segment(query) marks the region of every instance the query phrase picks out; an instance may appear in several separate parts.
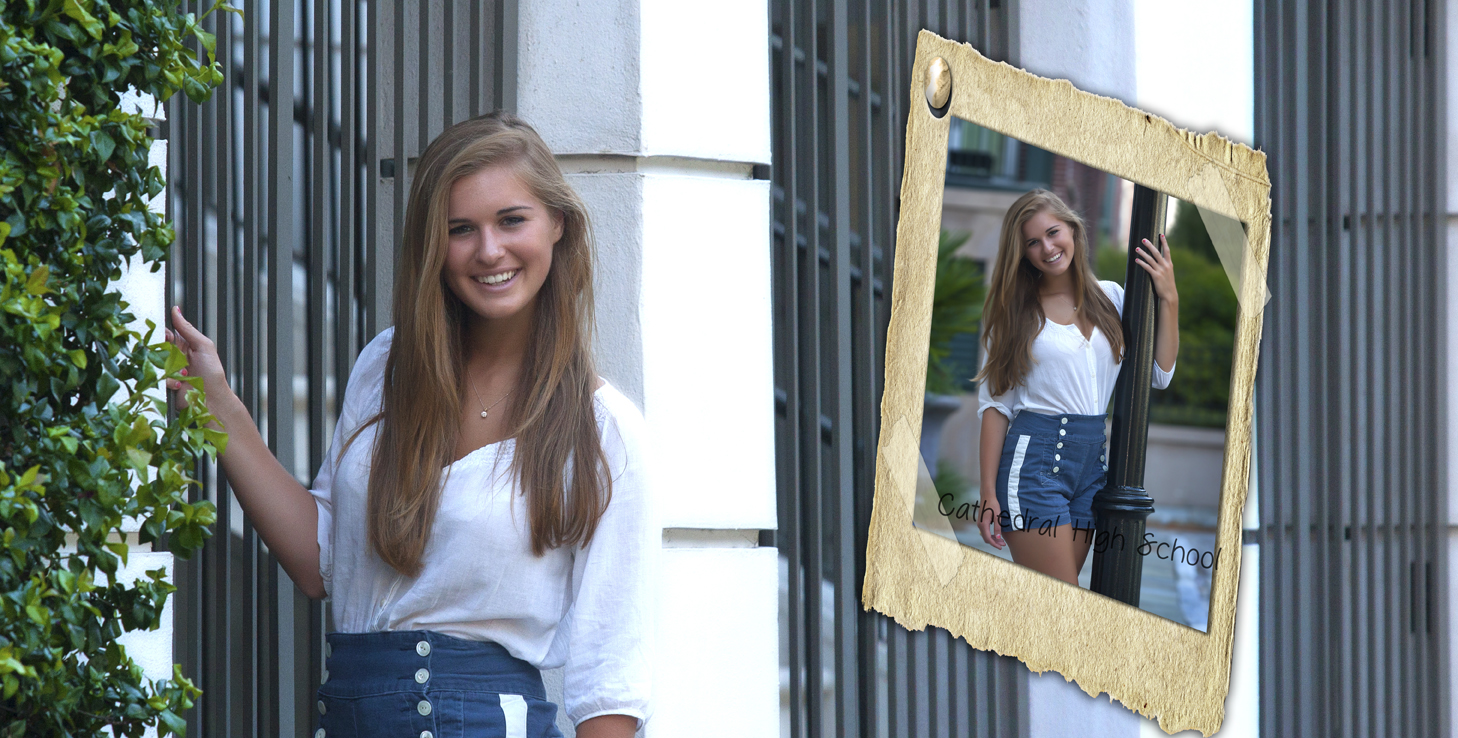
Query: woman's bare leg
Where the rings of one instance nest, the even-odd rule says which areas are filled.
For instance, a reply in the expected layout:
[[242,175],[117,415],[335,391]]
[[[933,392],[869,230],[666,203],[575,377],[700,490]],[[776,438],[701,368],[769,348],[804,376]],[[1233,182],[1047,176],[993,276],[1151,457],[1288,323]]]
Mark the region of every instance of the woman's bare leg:
[[1061,525],[1044,534],[1036,530],[1018,531],[1004,531],[1003,535],[1010,549],[1014,562],[1069,583],[1078,586],[1078,574],[1089,547],[1086,535],[1079,535],[1076,542],[1072,525]]

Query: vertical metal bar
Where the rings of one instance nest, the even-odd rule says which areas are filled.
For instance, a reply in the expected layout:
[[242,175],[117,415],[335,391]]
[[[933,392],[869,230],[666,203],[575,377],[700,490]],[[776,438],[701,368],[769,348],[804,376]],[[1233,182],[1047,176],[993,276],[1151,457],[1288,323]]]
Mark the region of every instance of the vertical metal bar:
[[1374,164],[1376,94],[1372,83],[1375,39],[1374,8],[1364,3],[1358,25],[1357,76],[1362,82],[1362,93],[1357,101],[1360,109],[1357,164],[1359,173],[1357,214],[1354,218],[1354,228],[1361,255],[1356,272],[1358,287],[1354,322],[1358,338],[1356,371],[1358,391],[1357,430],[1359,440],[1357,485],[1362,498],[1357,508],[1362,520],[1360,554],[1361,589],[1357,599],[1363,606],[1359,622],[1358,661],[1361,711],[1356,720],[1358,733],[1375,734],[1380,710],[1375,663],[1379,655],[1374,624],[1381,604],[1377,588],[1378,548],[1381,533],[1373,494],[1378,465],[1376,446],[1372,347],[1373,265],[1376,249],[1373,236],[1376,214]]
[[493,39],[488,49],[476,47],[469,52],[468,115],[473,117],[489,111],[481,109],[483,102],[492,100],[485,83],[494,75],[493,51],[502,44],[496,39],[494,24],[483,13],[484,0],[468,0],[469,27],[468,38],[474,40]]
[[[1430,164],[1424,211],[1426,237],[1433,239],[1434,266],[1425,283],[1430,306],[1447,306],[1450,287],[1444,277],[1450,257],[1447,250],[1448,166],[1445,150],[1447,142],[1441,116],[1454,102],[1447,94],[1448,73],[1445,61],[1452,52],[1447,43],[1448,4],[1424,0],[1423,58],[1425,107],[1428,125],[1425,136]],[[1434,730],[1449,729],[1454,719],[1452,703],[1442,696],[1451,694],[1452,671],[1440,655],[1450,653],[1451,641],[1449,601],[1449,570],[1446,490],[1450,489],[1449,458],[1445,444],[1434,443],[1427,455],[1430,496],[1426,505],[1429,517],[1426,548],[1432,567],[1427,603],[1428,658],[1436,662],[1431,665],[1431,719]],[[1445,380],[1451,367],[1447,352],[1435,348],[1441,345],[1441,321],[1429,321],[1425,340],[1434,347],[1435,360],[1427,366],[1426,382],[1432,385],[1432,400],[1422,406],[1434,409],[1434,429],[1441,434],[1450,419],[1445,411],[1451,390]]]
[[856,394],[853,382],[851,271],[854,258],[851,242],[851,206],[849,64],[848,0],[829,0],[827,23],[830,46],[827,50],[829,96],[828,125],[829,140],[824,142],[833,154],[828,175],[831,192],[829,205],[833,240],[833,294],[836,330],[834,340],[835,381],[832,413],[835,428],[832,454],[835,464],[833,493],[835,518],[834,543],[837,549],[833,567],[835,582],[834,638],[836,669],[836,732],[849,738],[859,735],[859,674],[855,666],[860,589],[855,570],[855,474],[853,445],[855,430],[852,401]]
[[[235,358],[238,354],[235,301],[237,291],[235,279],[234,164],[235,149],[234,90],[238,70],[233,65],[235,15],[215,12],[217,55],[224,78],[215,93],[216,124],[211,129],[218,143],[216,159],[216,197],[214,203],[217,237],[217,259],[214,280],[217,295],[216,330],[221,360],[231,376],[235,376]],[[237,573],[234,566],[236,543],[232,534],[232,494],[225,475],[218,472],[216,479],[217,518],[211,545],[217,558],[215,579],[209,597],[221,604],[218,617],[211,622],[219,635],[215,671],[219,675],[214,700],[219,703],[217,723],[223,732],[229,730],[234,720],[234,683],[232,666],[236,657],[233,635],[237,625],[231,586]]]
[[[869,0],[857,0],[847,22],[856,28],[856,46],[846,62],[853,65],[861,86],[853,119],[858,123],[852,150],[859,154],[855,181],[862,183],[853,210],[862,215],[858,228],[862,241],[854,256],[861,278],[851,320],[856,324],[855,387],[853,391],[855,424],[853,436],[855,480],[851,509],[852,529],[846,536],[852,543],[851,582],[847,594],[858,599],[863,585],[866,568],[865,554],[874,492],[874,440],[879,437],[878,401],[875,382],[878,348],[876,322],[876,270],[872,255],[877,241],[873,226],[878,213],[875,197],[874,156],[874,88],[872,70],[873,46]],[[854,721],[862,735],[875,736],[878,726],[878,642],[875,616],[855,606],[853,617],[856,629],[854,642],[858,696]]]
[[[358,5],[355,0],[337,0],[340,4],[340,55],[339,59],[340,105],[338,112],[340,123],[340,172],[338,183],[337,259],[335,320],[337,326],[334,343],[335,399],[337,409],[342,407],[359,340],[355,321],[354,296],[358,231],[356,227],[360,212],[365,210],[358,205],[361,162],[357,111],[360,103],[357,69],[360,42],[357,32]],[[366,164],[364,171],[372,171],[373,167]]]
[[[1382,636],[1380,654],[1384,692],[1389,700],[1379,731],[1382,735],[1400,735],[1402,728],[1401,701],[1390,698],[1399,693],[1402,676],[1396,663],[1405,626],[1401,601],[1405,588],[1405,563],[1401,558],[1402,513],[1397,468],[1403,461],[1391,437],[1401,432],[1400,397],[1397,392],[1397,382],[1385,381],[1378,384],[1377,395],[1381,400],[1376,431],[1385,460],[1378,489],[1392,490],[1381,497],[1383,532],[1381,570],[1386,608],[1381,611]],[[1374,283],[1381,285],[1380,302],[1374,306],[1379,323],[1378,333],[1374,337],[1379,346],[1376,377],[1393,378],[1400,369],[1392,355],[1393,343],[1385,338],[1398,328],[1395,324],[1397,277],[1390,261],[1393,250],[1393,218],[1397,209],[1393,195],[1398,163],[1395,154],[1402,116],[1397,64],[1390,44],[1401,35],[1398,27],[1396,4],[1383,4],[1379,24],[1382,42],[1376,61],[1381,93],[1379,166],[1382,178],[1378,206],[1378,256],[1383,257],[1375,266]]]
[[[226,191],[226,182],[221,180],[221,162],[227,155],[226,139],[218,135],[227,129],[219,125],[223,105],[229,94],[225,67],[223,84],[215,90],[210,100],[198,109],[201,176],[200,221],[205,225],[210,214],[214,225],[211,239],[205,231],[194,241],[202,278],[195,286],[204,306],[202,317],[207,334],[217,339],[220,360],[227,362],[225,298],[216,287],[225,256],[227,203],[218,194]],[[205,495],[218,509],[216,530],[225,534],[211,539],[197,558],[202,576],[198,611],[205,617],[203,680],[218,698],[203,701],[206,725],[226,726],[228,713],[226,656],[228,648],[226,587],[227,559],[227,494],[224,488],[225,476],[204,457],[199,460],[204,472],[199,478],[206,486]],[[219,28],[221,13],[212,13],[201,22],[214,35],[219,56],[226,59],[227,51],[224,29]],[[206,52],[201,52],[199,60],[206,64]],[[209,283],[214,289],[203,291]]]
[[[293,246],[289,229],[295,218],[293,198],[294,126],[293,46],[295,35],[295,5],[285,0],[272,7],[269,38],[269,167],[267,228],[269,321],[268,348],[268,435],[270,448],[284,468],[296,474],[292,420],[293,414]],[[292,618],[280,618],[278,609],[272,609],[270,617],[277,625],[279,639],[264,642],[274,644],[281,669],[272,699],[278,700],[278,732],[286,735],[294,732],[299,715],[293,709],[295,682],[292,629],[282,627],[292,624]],[[268,591],[279,606],[292,607],[279,588],[279,570],[275,558],[268,556]]]
[[498,32],[496,37],[501,39],[495,59],[496,84],[493,90],[496,108],[512,111],[517,110],[518,56],[518,20],[519,0],[496,0],[495,7]]
[[798,254],[800,262],[799,298],[802,341],[799,382],[804,385],[800,409],[805,415],[801,426],[810,432],[802,435],[804,548],[803,546],[806,606],[807,736],[825,735],[823,704],[824,691],[822,646],[823,516],[822,496],[825,478],[822,433],[823,396],[820,380],[823,337],[823,316],[818,312],[821,298],[819,254],[822,232],[819,223],[819,189],[824,173],[819,166],[821,115],[819,74],[819,40],[816,31],[821,3],[813,1],[797,5],[802,20],[805,67],[800,79],[804,109],[800,139],[805,142],[799,165],[805,176],[796,195],[796,219],[803,218],[806,249]]
[[[312,145],[312,162],[306,162],[310,234],[306,243],[307,287],[305,307],[306,323],[304,368],[307,374],[308,406],[309,459],[305,467],[306,487],[310,485],[324,458],[331,426],[326,422],[326,396],[329,336],[326,326],[326,312],[328,308],[328,241],[331,230],[328,195],[334,186],[331,176],[330,107],[330,6],[334,0],[310,0],[314,13],[307,46],[300,45],[312,54],[301,59],[301,64],[307,69],[312,65],[308,92],[311,96],[304,140]],[[311,600],[295,587],[294,598],[305,615],[305,647],[295,654],[300,661],[300,679],[296,689],[301,711],[308,719],[301,720],[300,730],[311,736],[316,713],[310,709],[323,667],[323,634],[322,603]]]
[[781,0],[772,5],[772,13],[779,19],[781,46],[778,55],[778,88],[781,92],[774,124],[778,129],[776,161],[782,163],[772,170],[778,185],[780,232],[777,263],[780,274],[780,315],[776,327],[781,346],[779,366],[780,386],[785,395],[781,438],[784,451],[777,464],[785,476],[779,494],[783,522],[777,541],[787,566],[787,633],[791,738],[804,738],[807,730],[804,723],[809,708],[806,694],[807,616],[803,561],[804,545],[801,493],[808,481],[805,471],[802,440],[807,431],[804,420],[799,347],[804,342],[801,333],[803,303],[797,298],[802,277],[799,243],[803,237],[797,212],[802,153],[798,146],[797,123],[801,120],[800,66],[796,61],[801,31],[794,5]]
[[381,307],[388,299],[386,283],[381,278],[381,246],[391,242],[386,235],[390,227],[379,214],[387,210],[393,215],[393,208],[386,208],[384,200],[390,196],[390,190],[381,191],[383,184],[382,159],[393,150],[393,115],[381,112],[393,110],[393,83],[386,77],[393,68],[391,49],[395,27],[381,28],[385,18],[393,19],[393,14],[382,13],[377,0],[368,0],[366,7],[366,22],[357,26],[368,52],[362,65],[367,71],[364,90],[365,104],[366,161],[362,175],[364,184],[363,213],[376,213],[375,217],[361,221],[365,243],[361,264],[365,303],[363,336],[366,340],[377,334],[389,321]]
[[[1321,4],[1312,4],[1306,32],[1310,52],[1308,77],[1310,81],[1304,101],[1309,111],[1307,140],[1321,143],[1308,160],[1307,179],[1311,189],[1310,218],[1308,225],[1312,246],[1323,254],[1332,254],[1329,225],[1334,216],[1328,163],[1334,150],[1326,106],[1332,95],[1328,41],[1333,35],[1327,7]],[[1327,576],[1316,576],[1311,583],[1311,626],[1307,638],[1311,641],[1316,685],[1313,706],[1316,717],[1315,731],[1331,735],[1331,691],[1340,685],[1340,675],[1334,671],[1341,645],[1334,642],[1339,629],[1332,627],[1331,618],[1340,589],[1333,589]],[[1310,502],[1313,571],[1334,572],[1334,549],[1332,543],[1333,507],[1327,495],[1308,495]],[[1321,360],[1320,349],[1310,351],[1307,418],[1313,428],[1329,429],[1328,412],[1333,396],[1328,370],[1335,362]],[[1308,484],[1314,489],[1331,489],[1335,487],[1328,463],[1331,444],[1307,434]],[[1307,280],[1312,303],[1330,308],[1331,278],[1337,260],[1323,257],[1312,262]],[[1308,311],[1307,326],[1313,335],[1329,336],[1330,310]],[[1311,345],[1332,352],[1336,346],[1334,341],[1315,341]]]
[[[1254,0],[1252,57],[1254,70],[1271,70],[1271,74],[1256,74],[1253,83],[1253,144],[1269,151],[1276,138],[1270,122],[1279,106],[1274,99],[1275,91],[1269,81],[1274,78],[1280,55],[1273,54],[1270,40],[1273,11],[1279,0]],[[1270,478],[1274,470],[1271,443],[1254,448],[1260,475],[1256,491],[1261,518],[1259,524],[1262,532],[1273,532],[1268,523],[1272,518],[1273,495]],[[1270,391],[1272,370],[1267,370],[1255,379],[1253,419],[1258,435],[1271,438],[1273,419],[1261,410]],[[1270,564],[1261,567],[1260,630],[1260,642],[1268,649],[1273,643],[1274,626],[1269,616],[1273,606],[1267,593],[1272,591],[1268,584],[1273,577]],[[1276,256],[1281,239],[1281,210],[1273,180],[1272,199],[1272,260],[1267,273],[1274,276]],[[1260,729],[1263,734],[1274,734],[1275,715],[1267,695],[1270,689],[1262,689],[1259,703]],[[1262,684],[1270,684],[1278,675],[1273,656],[1260,660],[1259,677]],[[1274,345],[1277,327],[1274,320],[1267,319],[1262,338],[1263,343]],[[1275,548],[1268,534],[1261,553],[1271,564]],[[1280,302],[1270,307],[1274,314]]]
[[1356,110],[1352,53],[1354,46],[1351,0],[1339,0],[1335,8],[1329,66],[1337,90],[1328,103],[1327,113],[1338,129],[1330,165],[1336,193],[1329,210],[1338,253],[1330,328],[1335,355],[1330,361],[1336,372],[1337,401],[1336,438],[1328,440],[1335,443],[1340,452],[1333,454],[1337,509],[1336,519],[1341,577],[1334,579],[1337,585],[1332,611],[1337,620],[1333,636],[1339,685],[1335,692],[1341,713],[1333,716],[1334,729],[1345,735],[1355,734],[1358,703],[1355,644],[1359,585],[1357,578],[1355,548],[1351,541],[1355,521],[1354,474],[1357,456],[1356,439],[1345,430],[1352,428],[1356,401],[1351,370],[1354,352],[1352,331],[1354,232],[1351,228],[1351,214],[1355,212],[1355,126]]
[[[1398,653],[1394,654],[1401,698],[1396,718],[1406,730],[1420,726],[1419,700],[1421,690],[1415,640],[1416,595],[1419,580],[1415,564],[1417,523],[1416,502],[1419,491],[1416,487],[1419,435],[1413,432],[1414,423],[1423,420],[1419,406],[1411,404],[1420,388],[1414,384],[1413,364],[1423,359],[1423,348],[1417,345],[1414,329],[1419,322],[1407,316],[1416,316],[1414,269],[1396,269],[1393,276],[1397,284],[1394,341],[1391,350],[1396,381],[1407,388],[1396,422],[1398,497],[1400,532],[1397,548],[1402,595],[1397,633]],[[1394,36],[1400,33],[1403,40],[1391,53],[1398,107],[1404,114],[1394,119],[1394,170],[1390,245],[1421,243],[1411,226],[1411,199],[1413,192],[1412,140],[1423,117],[1407,113],[1417,101],[1413,99],[1411,54],[1413,50],[1411,0],[1392,4],[1396,20]]]

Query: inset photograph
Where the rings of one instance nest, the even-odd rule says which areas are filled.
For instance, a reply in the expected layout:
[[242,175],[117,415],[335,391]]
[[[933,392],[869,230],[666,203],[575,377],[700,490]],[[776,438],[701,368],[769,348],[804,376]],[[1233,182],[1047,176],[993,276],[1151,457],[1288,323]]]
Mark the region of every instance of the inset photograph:
[[[1088,589],[1093,583],[1095,557],[1128,552],[1118,564],[1137,584],[1139,608],[1203,632],[1208,626],[1237,300],[1206,220],[1222,218],[1243,234],[1238,222],[1174,198],[1145,196],[1162,202],[1162,250],[1135,239],[1150,259],[1130,254],[1136,184],[1127,180],[955,117],[950,126],[920,448],[928,479],[919,485],[914,525]],[[1131,267],[1153,288],[1154,352],[1147,392],[1126,410],[1130,418],[1148,417],[1119,461],[1110,457],[1116,382],[1135,363],[1123,334],[1122,317]],[[1143,489],[1152,507],[1136,540],[1125,530],[1098,530],[1094,500],[1110,485]],[[1142,456],[1142,475],[1130,467]],[[1125,478],[1113,482],[1121,461]]]

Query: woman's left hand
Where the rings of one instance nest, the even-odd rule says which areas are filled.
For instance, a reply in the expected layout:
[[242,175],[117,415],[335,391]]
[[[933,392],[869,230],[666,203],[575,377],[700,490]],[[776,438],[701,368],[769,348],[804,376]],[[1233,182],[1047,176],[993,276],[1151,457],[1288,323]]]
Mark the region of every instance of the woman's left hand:
[[1172,262],[1170,258],[1167,240],[1164,234],[1159,234],[1161,247],[1156,249],[1148,238],[1143,240],[1144,247],[1136,247],[1136,262],[1149,273],[1157,297],[1164,303],[1178,303],[1178,298]]

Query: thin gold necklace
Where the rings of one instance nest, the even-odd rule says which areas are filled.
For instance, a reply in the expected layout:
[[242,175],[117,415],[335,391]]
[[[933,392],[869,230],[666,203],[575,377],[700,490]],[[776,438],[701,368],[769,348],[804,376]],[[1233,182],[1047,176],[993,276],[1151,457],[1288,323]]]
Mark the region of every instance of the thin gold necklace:
[[483,419],[487,419],[490,410],[510,396],[513,392],[509,392],[490,406],[486,406],[479,393],[479,390],[475,387],[473,378],[468,377],[468,380],[471,384],[473,391],[478,396],[478,402],[482,404],[483,409],[480,416]]

